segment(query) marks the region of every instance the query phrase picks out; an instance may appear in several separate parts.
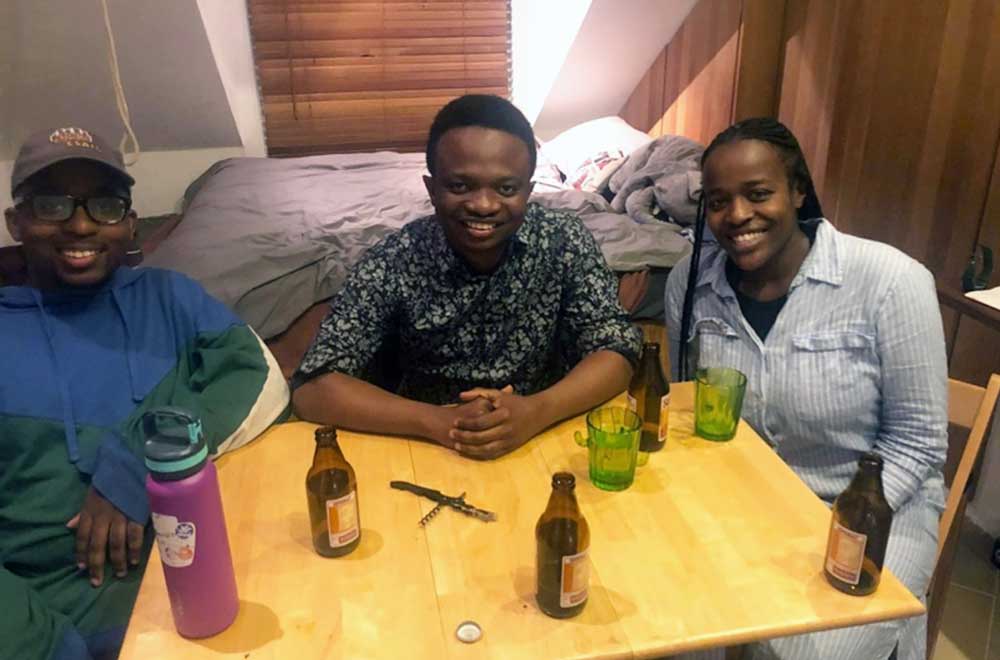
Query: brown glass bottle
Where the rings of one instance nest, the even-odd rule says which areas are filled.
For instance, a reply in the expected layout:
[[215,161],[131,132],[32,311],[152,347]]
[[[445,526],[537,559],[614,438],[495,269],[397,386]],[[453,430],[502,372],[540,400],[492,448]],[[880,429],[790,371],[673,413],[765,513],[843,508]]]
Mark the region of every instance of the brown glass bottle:
[[656,452],[663,448],[666,441],[668,429],[669,384],[664,376],[660,359],[660,345],[655,342],[644,343],[638,367],[634,373],[628,388],[629,404],[643,421],[640,443],[640,452]]
[[878,588],[891,526],[893,513],[885,497],[882,482],[883,459],[875,453],[865,453],[859,461],[859,468],[848,488],[837,497],[833,504],[832,517],[824,566],[824,572],[829,583],[842,592],[859,596],[871,594]]
[[567,618],[578,614],[585,606],[589,591],[589,527],[579,508],[574,494],[575,478],[571,473],[559,472],[552,476],[552,491],[546,508],[537,523],[535,532],[537,548],[536,566],[537,572],[537,601],[541,610],[548,615],[557,618]]
[[361,531],[357,497],[357,486],[354,470],[346,460],[338,444],[336,430],[331,427],[322,427],[315,431],[316,447],[312,465],[305,479],[313,545],[318,554],[327,557],[336,557],[347,555],[359,545]]

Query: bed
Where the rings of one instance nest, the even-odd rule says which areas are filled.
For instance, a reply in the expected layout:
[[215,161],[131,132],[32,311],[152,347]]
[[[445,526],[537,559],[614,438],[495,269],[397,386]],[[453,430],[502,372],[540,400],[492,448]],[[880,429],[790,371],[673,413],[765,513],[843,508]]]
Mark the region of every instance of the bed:
[[[144,265],[175,269],[193,277],[252,326],[270,344],[286,372],[292,368],[306,348],[323,314],[324,302],[338,290],[350,268],[366,250],[413,219],[433,212],[421,179],[425,171],[424,154],[375,152],[288,158],[232,158],[216,163],[188,187],[183,204],[183,219],[144,261]],[[666,167],[656,159],[665,150],[663,137],[655,141],[614,117],[579,126],[540,146],[533,202],[576,212],[595,237],[611,268],[622,275],[622,301],[635,315],[653,317],[662,314],[662,285],[667,271],[691,249],[683,228],[692,221],[698,183],[696,172],[700,146],[685,140],[681,152],[670,150],[671,165]],[[667,171],[677,179],[671,193],[680,203],[657,205],[657,177]],[[649,197],[640,211],[626,198]]]

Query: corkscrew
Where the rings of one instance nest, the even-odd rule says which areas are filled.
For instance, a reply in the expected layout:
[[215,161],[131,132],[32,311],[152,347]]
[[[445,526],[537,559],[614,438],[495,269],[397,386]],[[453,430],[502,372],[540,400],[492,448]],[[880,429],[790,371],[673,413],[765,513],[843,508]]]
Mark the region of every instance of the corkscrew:
[[465,491],[456,497],[444,495],[439,491],[424,487],[404,481],[390,481],[390,487],[414,493],[435,501],[437,505],[422,518],[418,524],[424,526],[439,513],[442,507],[447,506],[463,513],[477,518],[486,522],[498,520],[496,514],[476,507],[469,504],[465,501]]

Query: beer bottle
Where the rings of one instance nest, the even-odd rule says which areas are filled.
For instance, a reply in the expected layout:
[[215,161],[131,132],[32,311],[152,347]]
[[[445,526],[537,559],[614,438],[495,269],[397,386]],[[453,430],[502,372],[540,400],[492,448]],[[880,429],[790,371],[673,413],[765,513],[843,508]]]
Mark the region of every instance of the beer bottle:
[[356,477],[353,468],[346,460],[339,446],[335,428],[323,426],[315,431],[316,447],[312,465],[307,475],[306,486],[313,544],[316,552],[325,557],[339,557],[347,554],[356,548],[360,541],[360,522],[358,509]]
[[545,510],[537,522],[535,532],[537,547],[536,567],[537,571],[537,601],[541,610],[548,615],[557,618],[567,618],[578,614],[586,604],[589,588],[589,566],[588,562],[589,536],[589,527],[578,506],[574,493],[575,479],[571,473],[559,472],[552,476],[552,492]]
[[837,497],[833,505],[824,572],[831,585],[843,592],[854,595],[867,595],[875,591],[879,583],[892,521],[892,511],[885,497],[882,482],[883,459],[873,452],[863,454],[859,461],[859,468],[848,488]]
[[643,419],[640,443],[640,452],[656,452],[664,447],[668,431],[669,385],[663,373],[659,355],[660,347],[656,342],[644,343],[639,364],[628,387],[628,396],[629,406]]

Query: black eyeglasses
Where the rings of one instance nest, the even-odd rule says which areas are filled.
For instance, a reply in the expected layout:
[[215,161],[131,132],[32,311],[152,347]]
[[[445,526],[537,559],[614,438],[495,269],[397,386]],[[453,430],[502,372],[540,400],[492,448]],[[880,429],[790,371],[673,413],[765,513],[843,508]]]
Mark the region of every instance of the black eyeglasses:
[[102,225],[114,225],[123,221],[129,212],[131,205],[131,200],[125,197],[111,195],[86,198],[80,198],[67,195],[50,195],[40,194],[26,197],[21,204],[29,207],[36,221],[50,223],[61,223],[70,219],[78,207],[82,206],[93,221]]

